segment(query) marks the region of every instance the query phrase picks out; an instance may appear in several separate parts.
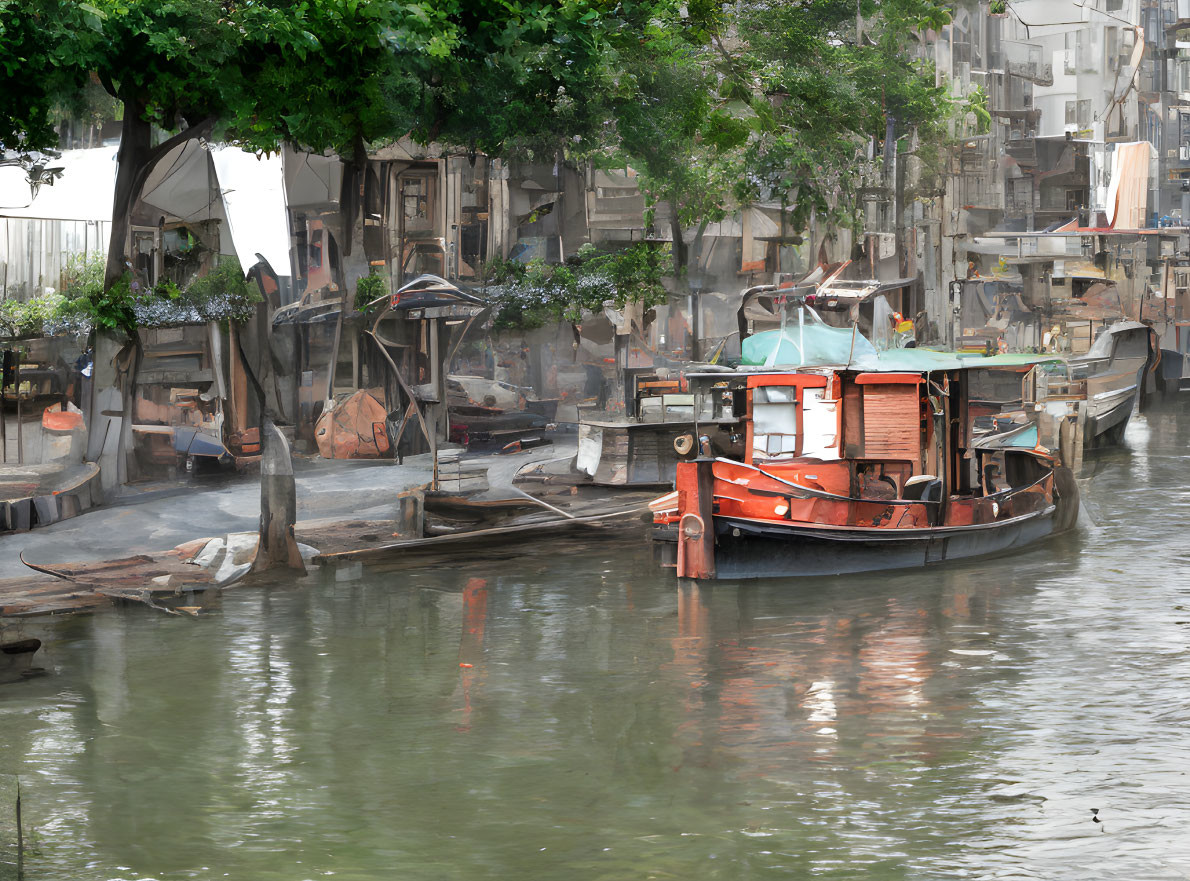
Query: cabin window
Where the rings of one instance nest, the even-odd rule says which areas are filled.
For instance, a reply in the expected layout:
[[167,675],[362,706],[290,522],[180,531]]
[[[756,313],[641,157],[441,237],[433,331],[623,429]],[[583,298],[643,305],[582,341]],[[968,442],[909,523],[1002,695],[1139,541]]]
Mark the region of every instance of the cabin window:
[[773,459],[792,458],[797,454],[798,415],[795,386],[763,386],[753,390],[753,458]]

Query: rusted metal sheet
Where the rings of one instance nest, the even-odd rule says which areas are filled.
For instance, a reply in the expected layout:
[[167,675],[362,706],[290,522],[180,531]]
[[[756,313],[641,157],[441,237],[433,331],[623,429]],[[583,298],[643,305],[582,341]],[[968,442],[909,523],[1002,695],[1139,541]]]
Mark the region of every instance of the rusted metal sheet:
[[696,579],[713,579],[716,575],[715,552],[715,538],[713,518],[713,495],[714,491],[713,460],[701,459],[692,462],[678,463],[676,482],[681,516],[678,522],[677,577]]

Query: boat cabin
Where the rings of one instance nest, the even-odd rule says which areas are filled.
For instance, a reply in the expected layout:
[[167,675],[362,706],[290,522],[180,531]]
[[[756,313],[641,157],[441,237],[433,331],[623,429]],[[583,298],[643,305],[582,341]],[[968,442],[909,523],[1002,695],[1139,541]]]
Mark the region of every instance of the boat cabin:
[[[831,368],[804,368],[796,371],[698,374],[690,377],[702,422],[696,430],[717,455],[715,476],[750,490],[757,479],[773,478],[809,491],[806,498],[776,504],[747,491],[719,501],[721,511],[736,506],[744,516],[815,520],[842,525],[928,525],[991,522],[1002,515],[1000,502],[1020,489],[1034,485],[1050,471],[1034,425],[999,416],[1006,402],[1000,397],[1017,389],[1028,367],[1017,367],[909,372],[886,372]],[[1037,502],[1022,498],[1012,507],[1029,507]]]

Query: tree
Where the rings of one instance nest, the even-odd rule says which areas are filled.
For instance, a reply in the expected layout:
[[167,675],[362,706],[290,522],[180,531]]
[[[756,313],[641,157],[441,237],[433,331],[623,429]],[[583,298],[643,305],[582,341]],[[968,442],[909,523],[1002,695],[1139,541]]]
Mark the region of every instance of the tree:
[[[129,366],[103,382],[124,387],[124,429],[120,434],[120,449],[127,449],[135,380],[141,354],[134,299],[125,280],[125,249],[131,212],[154,165],[174,147],[204,135],[268,151],[285,139],[319,148],[352,146],[394,124],[387,108],[401,103],[376,101],[377,92],[402,81],[389,36],[409,11],[402,5],[354,0],[103,0],[23,0],[20,15],[4,0],[0,1],[0,50],[3,64],[2,143],[28,149],[53,146],[57,139],[50,123],[55,105],[68,102],[95,81],[121,104],[122,122],[109,249],[102,291],[90,303],[99,313],[96,327],[115,324],[126,334],[132,359],[115,359]],[[406,52],[428,51],[431,36],[419,43],[410,39]],[[14,88],[25,75],[37,79],[28,90]],[[155,130],[175,133],[155,144]]]
[[33,151],[56,144],[56,134],[53,128],[53,111],[61,95],[78,86],[78,79],[68,62],[69,50],[59,45],[54,9],[48,9],[40,3],[29,3],[24,0],[0,0],[0,147],[16,151]]
[[749,135],[748,126],[732,114],[718,93],[718,61],[711,44],[712,28],[719,24],[714,12],[692,22],[689,7],[660,3],[637,44],[618,47],[623,73],[613,94],[611,110],[616,124],[616,140],[612,145],[612,156],[618,161],[629,161],[641,174],[642,187],[652,206],[664,201],[669,209],[675,275],[683,273],[687,258],[682,229],[721,219],[726,213],[738,164],[736,152]]
[[890,133],[894,139],[912,128],[934,134],[945,109],[945,90],[935,86],[932,65],[920,58],[918,31],[927,26],[939,27],[949,19],[946,10],[928,0],[863,0],[858,6],[847,0],[820,0],[802,7],[748,3],[738,6],[739,68],[750,76],[758,121],[757,136],[748,143],[746,161],[751,172],[736,189],[739,198],[780,198],[794,205],[790,219],[795,229],[803,229],[812,211],[841,223],[855,210],[854,192],[865,144],[871,139],[883,142]]
[[[605,105],[598,98],[609,82],[608,47],[625,39],[650,16],[653,4],[631,0],[616,4],[600,0],[511,0],[497,4],[473,0],[265,0],[0,0],[0,85],[0,145],[33,149],[54,146],[53,109],[97,82],[122,105],[122,132],[106,283],[110,287],[123,275],[128,216],[154,163],[184,140],[209,136],[267,152],[285,141],[317,151],[334,150],[355,170],[363,167],[368,142],[410,134],[423,142],[438,140],[473,152],[544,151],[593,135],[605,119]],[[355,214],[358,186],[345,174],[346,215]],[[175,133],[155,144],[154,131]]]
[[637,44],[620,47],[624,76],[611,104],[617,136],[608,153],[633,164],[642,174],[643,188],[653,199],[669,203],[674,242],[675,271],[681,272],[686,256],[680,233],[692,224],[718,219],[734,206],[773,199],[791,206],[786,216],[794,232],[805,228],[812,211],[825,219],[844,223],[856,212],[855,188],[868,138],[884,139],[891,119],[895,135],[912,127],[936,134],[945,106],[944,90],[935,87],[931,68],[916,53],[918,29],[946,22],[946,9],[926,0],[829,0],[793,4],[750,0],[726,6],[675,2],[658,4],[654,21]]

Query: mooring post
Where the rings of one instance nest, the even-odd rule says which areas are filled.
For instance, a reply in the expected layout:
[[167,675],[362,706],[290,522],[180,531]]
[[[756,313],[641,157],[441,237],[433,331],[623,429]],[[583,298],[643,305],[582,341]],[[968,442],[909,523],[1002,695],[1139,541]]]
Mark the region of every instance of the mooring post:
[[715,552],[715,538],[713,518],[713,459],[702,457],[677,464],[675,487],[679,493],[678,506],[680,517],[678,525],[677,576],[682,578],[701,579],[713,579],[716,575]]
[[296,518],[296,487],[289,446],[285,437],[271,420],[264,417],[261,428],[262,449],[261,472],[261,509],[258,548],[252,571],[261,571],[275,564],[305,571],[305,566],[298,548],[294,533]]

